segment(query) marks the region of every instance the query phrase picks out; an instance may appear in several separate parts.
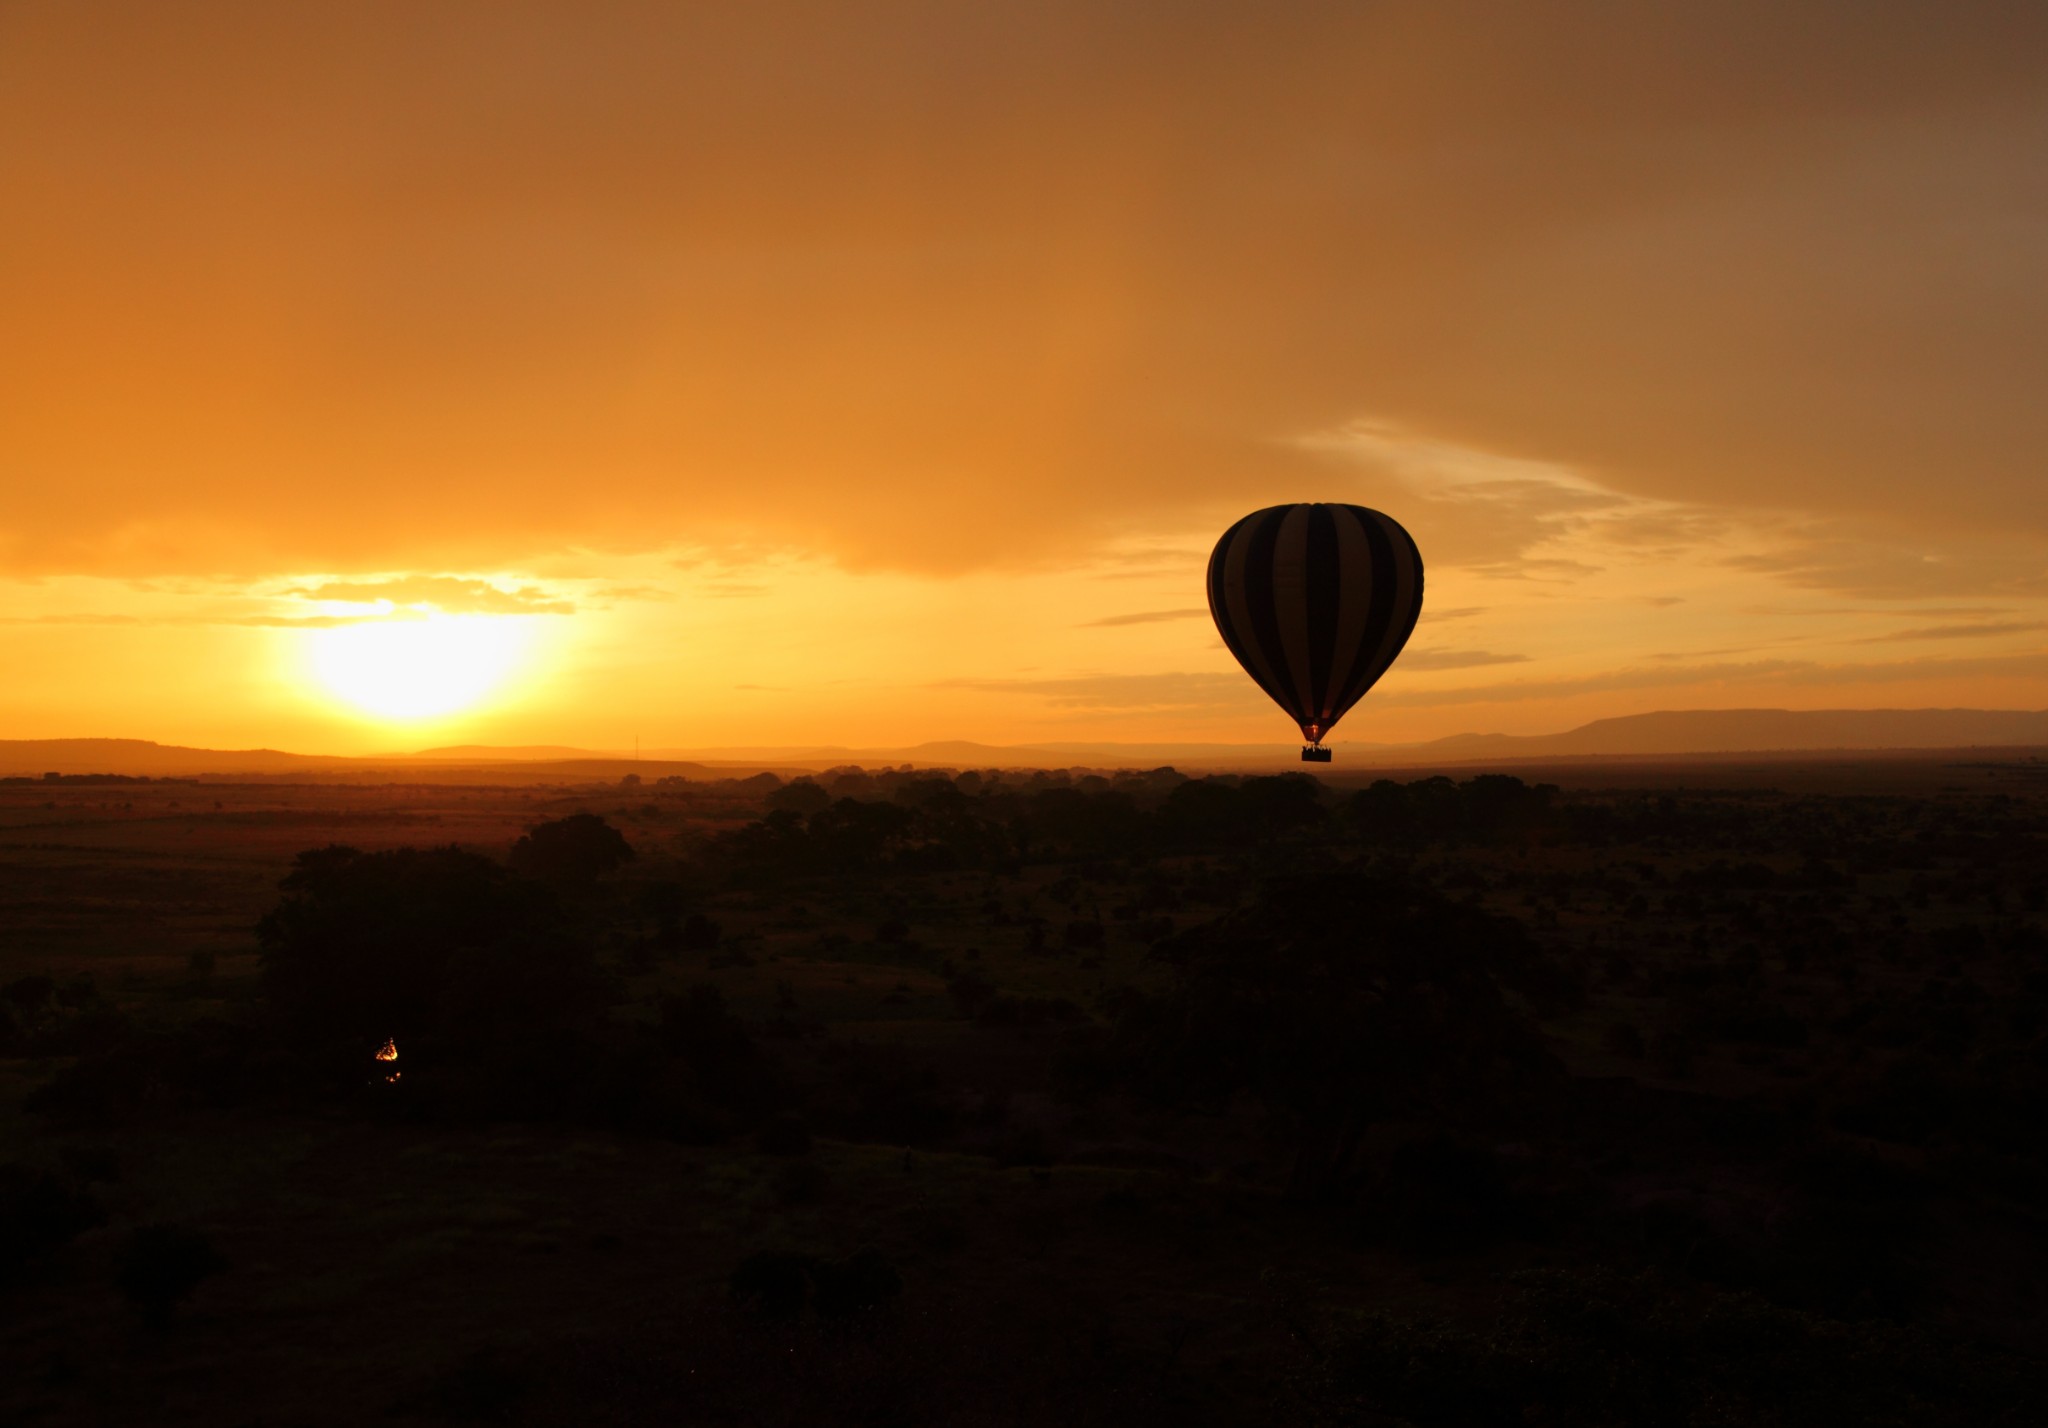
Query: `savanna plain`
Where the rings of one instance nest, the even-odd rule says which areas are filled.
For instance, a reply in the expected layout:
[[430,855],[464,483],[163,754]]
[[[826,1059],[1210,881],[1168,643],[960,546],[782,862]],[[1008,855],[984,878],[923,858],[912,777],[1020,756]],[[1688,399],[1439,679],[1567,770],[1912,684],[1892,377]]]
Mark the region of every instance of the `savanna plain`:
[[52,777],[0,781],[0,1419],[16,1424],[433,1422],[810,1424],[1929,1425],[2038,1422],[2048,1398],[2048,761],[2008,753],[1271,776],[847,768],[803,777],[373,782]]

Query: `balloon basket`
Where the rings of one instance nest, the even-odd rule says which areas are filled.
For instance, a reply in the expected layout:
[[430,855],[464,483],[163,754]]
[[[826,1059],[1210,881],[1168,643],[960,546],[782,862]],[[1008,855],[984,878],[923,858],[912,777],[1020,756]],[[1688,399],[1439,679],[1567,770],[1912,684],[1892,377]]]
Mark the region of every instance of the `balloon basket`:
[[1302,747],[1301,754],[1301,759],[1305,762],[1330,763],[1331,759],[1331,750],[1320,746],[1311,745]]

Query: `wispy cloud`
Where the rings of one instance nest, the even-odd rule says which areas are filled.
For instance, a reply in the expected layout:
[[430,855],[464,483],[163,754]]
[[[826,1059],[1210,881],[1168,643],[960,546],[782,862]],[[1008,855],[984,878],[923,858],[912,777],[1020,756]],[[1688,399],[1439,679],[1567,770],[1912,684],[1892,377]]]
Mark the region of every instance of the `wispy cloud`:
[[289,589],[283,594],[303,600],[355,604],[388,604],[401,607],[426,605],[449,614],[574,614],[574,604],[535,586],[517,586],[507,589],[484,580],[444,575],[395,577],[368,581],[337,581]]
[[1867,643],[1985,638],[2048,628],[2048,621],[2029,621],[1980,622],[1918,627],[1865,638],[1858,642]]
[[1739,646],[1710,649],[1703,649],[1651,654],[1651,659],[1675,664],[1680,661],[1708,659],[1724,656],[1750,653],[1754,646]]
[[[2026,597],[2048,592],[2048,546],[2032,531],[1978,532],[1916,530],[1866,517],[1820,516],[1810,511],[1643,496],[1625,492],[1567,463],[1489,451],[1368,417],[1300,440],[1299,446],[1353,466],[1368,484],[1385,487],[1434,565],[1544,586],[1584,583],[1617,567],[1662,565],[1676,576],[1714,570],[1745,572],[1790,587],[1864,599],[1891,600],[2000,593]],[[1628,597],[1655,606],[1682,603],[1685,597],[1655,590]]]
[[2048,556],[2039,540],[2024,536],[1924,537],[1893,529],[1872,529],[1840,521],[1808,524],[1786,530],[1758,549],[1729,553],[1724,562],[1733,568],[1773,577],[1790,586],[1876,600],[1922,599],[1949,596],[2036,596],[2048,587]]
[[1516,559],[1474,565],[1469,568],[1473,573],[1490,579],[1515,580],[1555,584],[1572,584],[1602,573],[1606,567],[1570,558],[1525,556]]
[[1076,628],[1100,628],[1129,626],[1207,617],[1211,613],[1205,608],[1186,608],[1170,610],[1139,612],[1112,616],[1083,623]]
[[1443,690],[1393,690],[1374,693],[1371,698],[1383,706],[1418,707],[1479,703],[1498,703],[1567,697],[1596,692],[1774,678],[1817,668],[1812,662],[1767,660],[1744,663],[1721,663],[1653,668],[1628,668],[1565,678],[1517,680]]
[[[0,624],[50,626],[209,626],[283,628],[326,628],[365,623],[365,617],[350,615],[289,615],[221,612],[207,613],[169,613],[145,616],[112,613],[79,612],[26,616],[0,617]],[[427,618],[420,611],[400,606],[389,613],[374,617],[380,621],[418,620]]]
[[1522,654],[1508,654],[1471,650],[1410,650],[1403,652],[1399,660],[1399,668],[1423,671],[1450,670],[1527,662],[1529,657]]
[[1043,679],[957,679],[938,682],[931,687],[1001,694],[1038,696],[1055,707],[1106,710],[1243,710],[1264,700],[1248,679],[1234,672],[1171,672],[1152,674],[1095,674]]
[[106,626],[162,623],[131,615],[82,612],[21,616],[0,616],[0,625],[49,626]]
[[1417,433],[1385,421],[1366,419],[1304,438],[1299,445],[1394,482],[1404,499],[1403,519],[1425,545],[1432,563],[1468,569],[1492,577],[1569,583],[1600,573],[1601,565],[1559,553],[1554,546],[1577,539],[1587,548],[1624,547],[1637,557],[1666,548],[1693,548],[1727,524],[1725,518],[1708,508],[1630,495],[1610,488],[1563,463],[1497,453]]
[[1116,546],[1099,553],[1095,559],[1102,568],[1095,572],[1098,579],[1125,579],[1149,576],[1164,570],[1204,569],[1208,556],[1207,550],[1174,545],[1145,544]]

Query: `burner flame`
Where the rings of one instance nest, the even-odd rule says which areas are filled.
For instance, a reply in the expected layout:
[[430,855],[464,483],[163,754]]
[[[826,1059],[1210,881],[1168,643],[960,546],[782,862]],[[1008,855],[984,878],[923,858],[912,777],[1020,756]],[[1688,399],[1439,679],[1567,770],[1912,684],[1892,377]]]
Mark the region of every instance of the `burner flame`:
[[398,1054],[394,1040],[387,1038],[386,1042],[375,1054],[375,1059],[381,1062],[390,1062],[398,1059]]

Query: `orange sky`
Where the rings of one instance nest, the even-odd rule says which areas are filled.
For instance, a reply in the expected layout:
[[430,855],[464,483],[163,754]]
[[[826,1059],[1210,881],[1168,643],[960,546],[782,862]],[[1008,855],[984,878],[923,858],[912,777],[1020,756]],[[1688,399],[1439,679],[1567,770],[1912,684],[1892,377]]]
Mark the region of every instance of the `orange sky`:
[[1059,739],[1291,741],[1294,730],[1239,674],[1200,611],[1207,546],[1237,514],[1280,499],[1356,500],[1402,519],[1430,562],[1429,600],[1409,653],[1339,730],[1339,742],[1558,729],[1603,715],[1672,707],[2048,706],[2048,11],[2037,4],[1366,5],[988,4],[43,3],[0,4],[0,738],[97,734],[347,752],[468,741],[660,746]]

